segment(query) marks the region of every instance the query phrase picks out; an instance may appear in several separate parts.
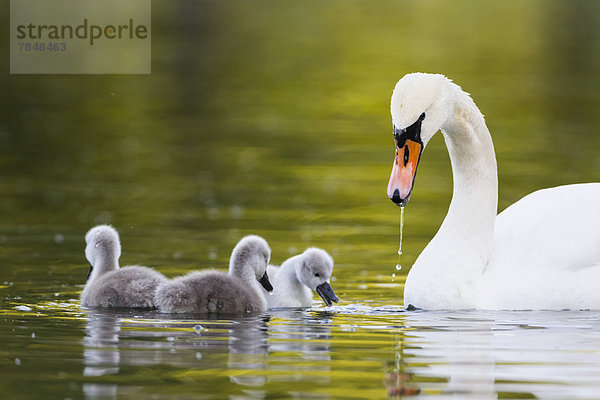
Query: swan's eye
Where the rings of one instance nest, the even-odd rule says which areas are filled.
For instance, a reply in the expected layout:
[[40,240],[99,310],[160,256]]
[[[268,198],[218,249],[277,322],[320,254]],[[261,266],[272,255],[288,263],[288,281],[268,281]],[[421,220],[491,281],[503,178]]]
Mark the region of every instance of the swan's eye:
[[397,129],[394,125],[393,130],[393,135],[397,146],[401,146],[404,143],[405,139],[403,139],[403,135],[407,134],[405,133],[407,132],[403,129]]
[[315,273],[314,276],[316,277],[320,277],[320,274],[319,273]]
[[400,148],[404,147],[406,140],[409,139],[418,143],[422,143],[421,138],[421,127],[422,123],[425,118],[425,113],[422,113],[419,117],[416,122],[409,126],[403,129],[396,128],[395,124],[393,127],[393,132],[397,147]]

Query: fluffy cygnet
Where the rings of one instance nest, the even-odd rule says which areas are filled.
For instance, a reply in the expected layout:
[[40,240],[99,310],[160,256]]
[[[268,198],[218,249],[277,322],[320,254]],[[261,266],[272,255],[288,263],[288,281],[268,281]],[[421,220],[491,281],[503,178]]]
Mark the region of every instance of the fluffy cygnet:
[[159,284],[167,281],[166,277],[150,268],[139,266],[130,266],[119,268],[118,260],[121,254],[121,247],[118,233],[112,226],[100,225],[89,230],[85,236],[86,244],[85,255],[90,264],[90,268],[86,285],[80,296],[82,306],[91,307],[136,308],[155,308],[154,299],[154,292]]
[[267,270],[274,289],[272,295],[265,295],[269,308],[286,307],[308,307],[312,306],[313,290],[319,294],[327,306],[331,306],[333,302],[339,301],[329,282],[333,268],[333,260],[327,252],[318,248],[309,248],[303,253],[290,258],[279,267],[269,265]]
[[156,292],[156,303],[161,312],[170,313],[206,313],[210,312],[225,313],[258,312],[266,310],[267,305],[260,285],[269,291],[273,290],[268,278],[266,269],[270,258],[271,251],[266,241],[258,236],[250,235],[240,240],[233,250],[230,260],[229,273],[213,270],[195,271],[183,276],[174,279],[159,286]]

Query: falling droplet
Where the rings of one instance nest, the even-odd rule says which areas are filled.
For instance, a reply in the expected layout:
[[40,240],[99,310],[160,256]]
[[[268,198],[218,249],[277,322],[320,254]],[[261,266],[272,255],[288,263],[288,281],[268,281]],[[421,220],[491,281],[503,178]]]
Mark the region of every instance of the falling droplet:
[[402,249],[403,229],[404,209],[403,205],[400,209],[399,229],[399,242],[398,255],[402,255]]
[[[402,246],[403,230],[404,208],[405,207],[400,207],[399,218],[399,240],[398,253],[397,251],[398,257],[398,261],[395,267],[395,271],[400,271],[402,267],[400,263],[400,255],[402,255]],[[392,273],[392,282],[396,276],[396,272]]]

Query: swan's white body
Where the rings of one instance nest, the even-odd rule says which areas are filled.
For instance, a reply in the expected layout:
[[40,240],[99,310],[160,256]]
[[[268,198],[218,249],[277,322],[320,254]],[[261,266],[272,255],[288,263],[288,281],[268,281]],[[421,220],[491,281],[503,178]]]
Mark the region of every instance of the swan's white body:
[[442,132],[450,155],[454,181],[453,196],[448,213],[438,232],[420,255],[407,276],[404,293],[404,304],[426,309],[600,309],[600,183],[570,185],[537,191],[520,200],[497,216],[497,180],[496,161],[492,141],[482,115],[468,94],[442,75],[410,74],[399,80],[392,97],[391,111],[395,128],[409,126],[425,112],[420,134],[424,145],[438,130]]

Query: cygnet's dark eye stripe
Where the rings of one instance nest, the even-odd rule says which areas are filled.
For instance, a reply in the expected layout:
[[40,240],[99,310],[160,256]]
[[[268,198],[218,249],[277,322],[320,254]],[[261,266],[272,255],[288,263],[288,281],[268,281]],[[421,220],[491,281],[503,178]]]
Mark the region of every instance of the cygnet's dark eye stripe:
[[399,129],[394,126],[393,128],[394,132],[394,137],[397,143],[397,146],[400,148],[404,147],[406,140],[411,140],[418,143],[422,144],[421,135],[421,128],[422,122],[425,118],[425,113],[422,113],[415,123],[403,129]]

